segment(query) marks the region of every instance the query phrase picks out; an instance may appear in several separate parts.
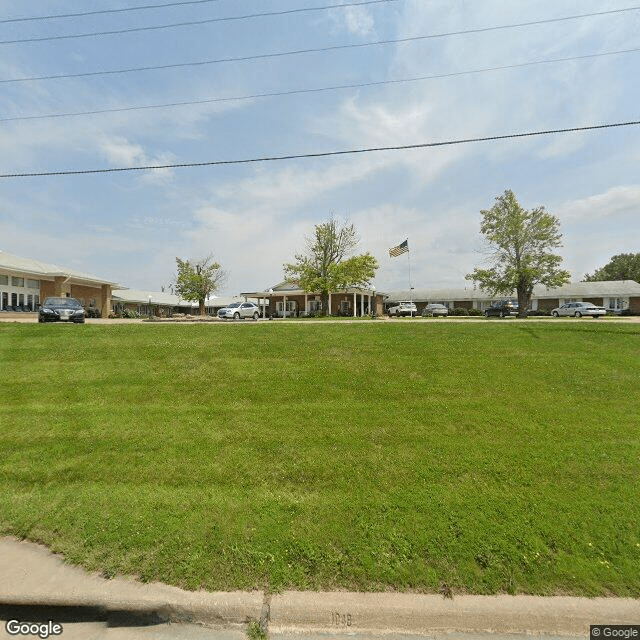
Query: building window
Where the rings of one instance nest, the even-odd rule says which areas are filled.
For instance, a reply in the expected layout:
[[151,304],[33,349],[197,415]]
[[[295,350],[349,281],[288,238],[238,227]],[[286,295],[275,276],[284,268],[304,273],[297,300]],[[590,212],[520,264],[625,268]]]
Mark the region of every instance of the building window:
[[2,292],[1,305],[1,309],[6,309],[8,305],[8,293],[6,292]]
[[[296,311],[296,300],[287,300],[286,304],[286,308],[287,314],[290,314]],[[278,313],[283,313],[284,305],[283,301],[281,301],[276,303],[276,306]]]
[[12,276],[11,281],[12,279],[12,286],[19,287],[24,287],[24,278]]
[[39,289],[40,285],[40,281],[39,280],[27,279],[26,283],[27,287],[28,288],[35,289]]
[[311,312],[316,312],[321,310],[321,301],[317,300],[310,300],[308,303],[308,311]]
[[628,308],[629,304],[628,298],[609,298],[609,308],[613,310],[622,310]]
[[9,280],[7,275],[0,275],[0,284],[7,285],[8,285]]

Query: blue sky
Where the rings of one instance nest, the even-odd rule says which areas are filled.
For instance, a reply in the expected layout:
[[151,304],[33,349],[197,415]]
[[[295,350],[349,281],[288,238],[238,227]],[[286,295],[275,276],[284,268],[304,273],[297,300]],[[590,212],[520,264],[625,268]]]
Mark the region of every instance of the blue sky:
[[[177,64],[463,31],[634,7],[619,0],[540,0],[534,3],[493,0],[396,0],[382,3],[113,35],[0,45],[0,174],[187,163],[434,142],[640,119],[640,52],[635,52],[420,81],[290,95],[70,117],[15,120],[33,116],[224,98],[445,74],[616,51],[640,47],[640,11],[391,44],[167,69],[50,80],[14,81],[23,78]],[[224,294],[267,288],[283,279],[282,265],[304,248],[305,236],[331,215],[354,223],[361,237],[360,250],[372,252],[381,264],[374,284],[380,291],[407,288],[407,256],[390,260],[387,249],[409,238],[414,287],[464,287],[464,275],[483,262],[480,215],[506,189],[512,189],[525,208],[543,205],[560,219],[564,245],[560,251],[575,280],[603,265],[616,253],[640,251],[640,126],[599,131],[421,149],[263,163],[101,174],[1,179],[0,184],[0,249],[94,274],[136,289],[160,290],[175,274],[175,256],[194,259],[212,253],[229,274]],[[0,23],[0,41],[116,30],[338,4],[340,0],[217,0],[148,10],[38,21]],[[0,20],[156,4],[98,0],[85,2],[4,0]]]

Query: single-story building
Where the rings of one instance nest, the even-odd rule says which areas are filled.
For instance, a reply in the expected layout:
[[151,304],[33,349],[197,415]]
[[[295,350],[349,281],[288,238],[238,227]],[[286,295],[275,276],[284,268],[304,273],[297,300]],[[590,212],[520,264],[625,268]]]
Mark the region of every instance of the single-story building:
[[[301,289],[298,284],[284,281],[266,290],[241,293],[244,298],[258,300],[257,304],[263,311],[263,317],[281,317],[310,315],[321,311],[321,293],[308,293]],[[352,317],[368,315],[374,311],[378,316],[383,313],[384,294],[377,292],[373,287],[369,289],[350,288],[346,290],[329,294],[329,309],[330,315],[352,316]]]
[[[199,315],[199,302],[187,301],[174,294],[165,292],[123,289],[124,290],[114,290],[112,294],[112,313],[118,315],[123,314],[126,310],[133,311],[139,315],[146,316],[152,315],[162,317],[168,317],[180,313],[194,315]],[[234,302],[244,301],[244,297],[219,297],[213,296],[205,301],[205,313],[209,315],[216,315],[219,310]]]
[[[569,283],[560,287],[548,288],[542,285],[535,285],[530,307],[534,310],[551,310],[567,302],[591,302],[615,312],[628,311],[632,313],[640,313],[640,284],[630,279],[620,281],[609,281]],[[494,296],[483,290],[470,287],[458,289],[426,289],[400,290],[391,292],[385,300],[385,308],[404,300],[413,300],[419,314],[428,303],[442,303],[450,309],[458,307],[469,309],[473,308],[483,311],[496,302],[507,298],[516,299],[515,291],[511,296]]]
[[117,283],[63,267],[13,255],[0,250],[0,311],[36,311],[46,297],[72,297],[78,299],[85,308],[94,308],[100,315],[107,316],[111,308],[111,295],[114,288],[122,288]]

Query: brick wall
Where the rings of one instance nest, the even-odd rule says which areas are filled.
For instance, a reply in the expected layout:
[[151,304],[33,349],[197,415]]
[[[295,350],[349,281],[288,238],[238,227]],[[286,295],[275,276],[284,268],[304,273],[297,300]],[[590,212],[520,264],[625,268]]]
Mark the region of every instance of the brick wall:
[[559,307],[559,299],[538,299],[538,309],[550,311],[555,308]]

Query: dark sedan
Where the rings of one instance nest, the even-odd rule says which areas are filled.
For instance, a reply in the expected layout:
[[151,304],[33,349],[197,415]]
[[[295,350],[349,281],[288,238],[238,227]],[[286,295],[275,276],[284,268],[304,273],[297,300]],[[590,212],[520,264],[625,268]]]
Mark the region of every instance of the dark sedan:
[[518,302],[507,300],[502,300],[487,308],[484,313],[486,317],[496,316],[501,318],[518,315]]
[[51,297],[45,299],[39,311],[38,318],[38,322],[42,323],[47,322],[55,322],[59,321],[64,322],[85,323],[85,312],[81,304],[75,298],[61,297]]

